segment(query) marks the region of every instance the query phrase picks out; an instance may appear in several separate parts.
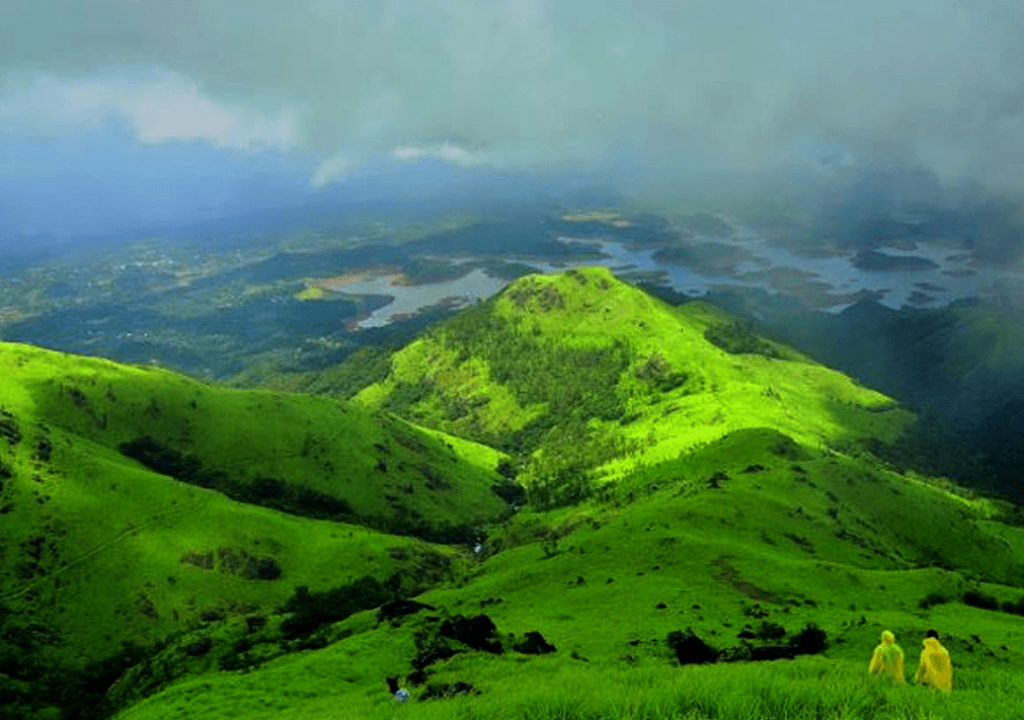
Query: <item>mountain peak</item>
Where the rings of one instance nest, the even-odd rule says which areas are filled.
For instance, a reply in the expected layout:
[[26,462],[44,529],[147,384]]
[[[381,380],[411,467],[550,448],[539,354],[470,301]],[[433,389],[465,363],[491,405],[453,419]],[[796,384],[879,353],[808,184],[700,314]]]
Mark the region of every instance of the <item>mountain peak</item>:
[[525,477],[573,476],[592,471],[606,477],[621,476],[637,463],[659,462],[739,429],[769,428],[810,446],[858,437],[892,440],[909,418],[889,399],[776,343],[760,338],[734,318],[702,302],[673,307],[615,278],[608,269],[587,267],[554,274],[522,277],[492,300],[463,312],[395,354],[389,375],[358,393],[356,401],[370,408],[387,410],[411,421],[494,446],[519,459]]
[[631,288],[617,278],[605,267],[582,267],[568,270],[554,275],[534,274],[521,277],[509,285],[501,295],[520,308],[545,311],[568,308],[579,304],[579,300],[593,300],[595,296],[602,295]]
[[572,345],[607,346],[616,338],[627,340],[629,336],[650,335],[651,329],[669,323],[676,326],[679,322],[669,305],[618,279],[605,267],[582,267],[551,275],[538,274],[525,276],[512,283],[495,298],[493,309],[495,314],[515,325],[527,324],[531,333],[539,340],[556,340],[561,343]]

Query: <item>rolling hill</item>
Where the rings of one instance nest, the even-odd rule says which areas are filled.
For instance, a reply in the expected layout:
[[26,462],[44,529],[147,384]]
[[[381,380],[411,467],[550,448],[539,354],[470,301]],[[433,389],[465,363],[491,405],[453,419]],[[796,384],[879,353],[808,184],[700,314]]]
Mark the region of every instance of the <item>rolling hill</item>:
[[674,308],[614,278],[608,270],[593,266],[554,276],[528,276],[512,283],[501,294],[442,323],[392,356],[389,375],[359,392],[353,400],[369,408],[387,410],[412,421],[497,447],[515,456],[524,484],[546,485],[586,473],[600,482],[611,481],[645,465],[671,459],[741,428],[772,427],[809,446],[837,445],[871,437],[889,443],[913,417],[890,399],[785,347],[759,338],[729,316],[699,301]]
[[492,488],[508,485],[495,472],[495,451],[323,398],[216,388],[164,370],[129,366],[6,343],[0,345],[0,593],[4,629],[3,671],[28,676],[56,662],[78,668],[106,657],[127,644],[148,645],[208,620],[279,607],[299,586],[326,588],[369,575],[381,581],[399,572],[411,589],[436,581],[448,572],[453,553],[419,538],[467,543],[478,524],[508,514],[508,505]]
[[[1024,664],[1024,529],[1019,508],[934,478],[898,469],[865,449],[894,442],[913,417],[894,402],[699,302],[672,308],[596,268],[516,281],[495,299],[464,311],[391,356],[387,372],[346,404],[324,397],[219,389],[160,371],[0,344],[3,557],[0,687],[12,699],[0,717],[51,718],[310,720],[324,718],[691,718],[1017,718]],[[938,628],[956,666],[952,697],[869,682],[865,668],[882,629],[895,631],[913,673],[919,641],[928,627]],[[57,687],[42,662],[84,662],[127,640],[118,662],[74,677],[110,691],[91,705],[38,695]],[[385,677],[400,677],[414,701],[398,708],[386,690]],[[519,501],[512,478],[525,485],[527,503],[512,513],[506,501]],[[35,678],[20,670],[20,656],[41,664]],[[476,549],[430,542],[474,539]]]
[[[117,720],[164,718],[389,718],[397,711],[382,682],[386,676],[401,676],[415,701],[401,712],[413,718],[484,717],[547,718],[816,718],[1015,718],[1024,654],[1020,647],[1024,530],[1006,522],[1005,506],[983,499],[969,499],[921,478],[901,476],[862,459],[805,448],[771,430],[740,430],[623,484],[615,495],[541,513],[526,510],[493,529],[485,555],[461,581],[434,589],[415,598],[425,606],[397,616],[373,609],[318,627],[307,650],[285,653],[286,639],[274,628],[249,631],[242,625],[194,633],[127,674],[113,693],[127,695],[132,686],[160,688],[123,706]],[[927,627],[938,627],[957,667],[954,697],[938,698],[918,688],[884,688],[868,682],[866,665],[881,629],[892,629],[903,644],[911,674],[917,659],[916,646]],[[684,667],[670,642],[675,632],[699,638],[720,653],[717,664]],[[184,648],[203,639],[211,643],[213,659],[162,688],[158,681],[167,665],[183,664]],[[816,628],[826,635],[824,652],[785,659]],[[474,621],[483,626],[484,639],[450,630]],[[540,654],[524,640],[538,632],[551,652]]]
[[893,310],[877,302],[861,301],[836,314],[811,313],[797,304],[758,295],[723,294],[718,301],[742,315],[756,314],[762,327],[774,337],[803,349],[818,359],[913,407],[922,420],[898,450],[902,457],[939,474],[952,474],[966,483],[1019,500],[1024,496],[1018,470],[1024,458],[1024,355],[1020,290],[1007,283],[993,288],[993,297],[950,304],[943,308]]

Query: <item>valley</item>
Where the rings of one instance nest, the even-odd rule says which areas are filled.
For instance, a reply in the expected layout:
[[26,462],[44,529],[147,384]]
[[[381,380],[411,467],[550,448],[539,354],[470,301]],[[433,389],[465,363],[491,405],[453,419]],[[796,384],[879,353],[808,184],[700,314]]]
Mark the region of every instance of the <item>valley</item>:
[[256,368],[281,373],[328,368],[361,347],[403,344],[431,323],[468,304],[491,297],[513,279],[532,272],[556,273],[572,266],[610,266],[620,278],[649,284],[690,300],[729,291],[795,299],[808,309],[835,313],[859,301],[877,301],[889,307],[939,308],[964,298],[982,298],[999,305],[1020,291],[1022,274],[988,263],[961,239],[917,234],[910,239],[891,236],[860,249],[827,238],[828,227],[771,214],[732,218],[706,212],[631,208],[587,214],[547,205],[532,205],[474,215],[465,212],[425,213],[384,222],[368,216],[324,226],[296,227],[267,234],[211,239],[198,230],[191,237],[158,237],[48,259],[5,277],[0,285],[0,338],[130,362],[153,363],[219,382],[248,375]]

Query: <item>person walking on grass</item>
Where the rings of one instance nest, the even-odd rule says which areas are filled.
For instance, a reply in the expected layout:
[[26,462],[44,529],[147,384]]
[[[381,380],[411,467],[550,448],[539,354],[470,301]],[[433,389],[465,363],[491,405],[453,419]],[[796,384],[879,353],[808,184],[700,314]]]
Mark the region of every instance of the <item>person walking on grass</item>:
[[881,635],[881,643],[875,648],[869,669],[869,673],[876,677],[883,677],[900,686],[905,683],[904,672],[904,657],[902,649],[896,644],[894,634],[888,630],[884,630]]
[[933,629],[929,629],[923,642],[923,648],[915,680],[919,683],[938,689],[946,693],[951,692],[952,665],[948,651],[940,644],[937,632]]
[[410,698],[410,695],[407,690],[400,688],[397,677],[387,677],[386,681],[389,691],[396,702],[403,703],[408,702]]

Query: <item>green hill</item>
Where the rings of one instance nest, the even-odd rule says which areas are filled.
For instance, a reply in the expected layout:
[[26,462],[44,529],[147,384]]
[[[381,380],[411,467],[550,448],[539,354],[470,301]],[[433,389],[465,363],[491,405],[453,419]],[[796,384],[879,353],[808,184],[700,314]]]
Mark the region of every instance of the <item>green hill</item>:
[[[612,496],[557,510],[521,513],[493,530],[485,556],[463,581],[417,596],[429,609],[390,620],[371,610],[319,628],[312,649],[280,655],[281,635],[273,629],[250,633],[240,626],[207,633],[216,660],[121,711],[118,720],[165,718],[244,718],[392,717],[397,708],[383,687],[385,676],[400,676],[415,700],[400,712],[411,718],[744,718],[1015,718],[1024,653],[1019,644],[1024,531],[1001,520],[1001,505],[964,498],[925,480],[898,475],[864,460],[801,447],[774,431],[746,430],[729,434],[686,457],[624,482]],[[920,688],[889,688],[867,682],[866,667],[881,630],[892,629],[903,645],[912,677],[924,630],[937,626],[957,668],[954,696],[940,699]],[[674,632],[691,632],[722,653],[714,665],[681,667],[668,641]],[[195,634],[127,674],[113,694],[153,684],[168,663],[181,662],[183,644],[197,642]],[[758,663],[758,652],[798,646],[798,638],[815,626],[826,633],[824,653]],[[487,646],[474,647],[445,635],[449,626],[483,614],[496,626]],[[519,650],[530,632],[539,632],[556,651],[536,656]]]
[[369,408],[387,410],[418,423],[489,444],[517,456],[525,484],[562,484],[585,473],[600,481],[621,477],[641,466],[670,459],[740,428],[773,427],[808,446],[821,447],[869,437],[891,442],[912,418],[891,400],[783,346],[758,338],[728,315],[700,302],[674,308],[614,278],[608,270],[594,267],[575,270],[556,276],[528,276],[512,283],[502,293],[440,325],[392,356],[390,374],[356,394],[355,401]]
[[[552,277],[529,277],[434,329],[390,358],[388,373],[345,406],[327,398],[216,389],[164,372],[2,345],[3,520],[0,690],[11,698],[0,718],[113,717],[119,720],[389,718],[683,718],[1016,719],[1024,665],[1024,534],[1019,507],[965,491],[947,480],[899,471],[863,448],[892,442],[913,417],[895,403],[699,302],[672,308],[594,268]],[[936,627],[955,664],[953,696],[869,682],[866,666],[882,629],[895,631],[912,677],[924,631]],[[67,690],[47,671],[45,660],[83,663],[125,640],[135,642],[105,666],[88,665]],[[386,691],[386,677],[398,677],[414,700],[398,707]],[[103,704],[73,703],[78,687],[108,687]],[[527,503],[511,514],[497,493],[516,502],[514,475],[527,486]],[[476,550],[427,542],[444,536],[481,541]],[[21,671],[21,656],[38,662],[37,678]],[[344,466],[346,482],[329,473]]]
[[509,506],[492,489],[506,484],[495,472],[495,451],[323,398],[220,389],[162,370],[128,366],[7,343],[0,345],[0,605],[5,640],[0,673],[15,667],[22,677],[53,662],[79,667],[113,654],[125,643],[149,644],[208,620],[279,607],[299,585],[325,589],[369,575],[382,581],[399,572],[411,589],[440,580],[450,569],[452,553],[415,537],[463,543],[472,538],[476,524],[506,515]]
[[742,314],[756,313],[765,331],[916,409],[922,419],[897,449],[900,461],[937,473],[954,475],[964,482],[1020,500],[1023,496],[1018,470],[1024,458],[1024,345],[1021,341],[1021,326],[1024,321],[1020,292],[1008,281],[995,287],[992,297],[935,308],[903,308],[897,311],[876,302],[862,301],[837,314],[811,312],[794,302],[757,294],[724,293],[716,300]]

